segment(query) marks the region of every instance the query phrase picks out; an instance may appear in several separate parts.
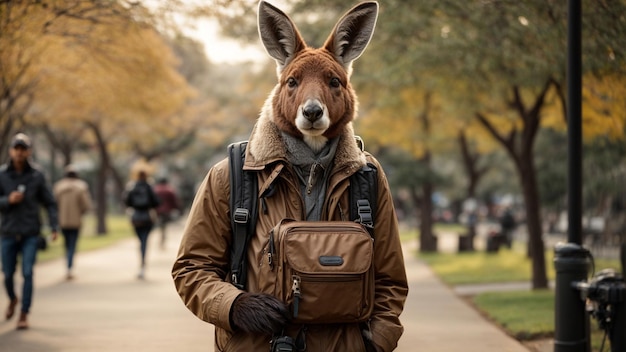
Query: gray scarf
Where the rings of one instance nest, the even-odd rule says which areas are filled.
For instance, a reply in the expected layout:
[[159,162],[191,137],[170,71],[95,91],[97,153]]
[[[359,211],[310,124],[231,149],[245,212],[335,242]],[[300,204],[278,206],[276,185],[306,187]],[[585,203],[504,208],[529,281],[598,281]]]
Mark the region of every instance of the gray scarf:
[[283,132],[282,137],[285,142],[287,151],[287,159],[294,167],[294,169],[300,181],[301,193],[305,202],[306,214],[306,220],[311,221],[317,221],[321,219],[321,214],[327,186],[327,182],[330,172],[337,147],[339,138],[335,138],[329,141],[319,153],[315,154],[303,140],[294,137]]

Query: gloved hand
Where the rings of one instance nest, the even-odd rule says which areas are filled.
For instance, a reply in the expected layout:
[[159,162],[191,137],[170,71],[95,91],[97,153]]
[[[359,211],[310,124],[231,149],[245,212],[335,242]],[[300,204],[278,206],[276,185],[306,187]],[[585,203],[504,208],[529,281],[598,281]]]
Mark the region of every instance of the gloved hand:
[[289,320],[289,312],[285,304],[273,296],[262,293],[250,293],[246,292],[238,296],[235,300],[231,308],[230,315],[231,321],[235,328],[248,333],[259,333],[272,334],[280,332]]

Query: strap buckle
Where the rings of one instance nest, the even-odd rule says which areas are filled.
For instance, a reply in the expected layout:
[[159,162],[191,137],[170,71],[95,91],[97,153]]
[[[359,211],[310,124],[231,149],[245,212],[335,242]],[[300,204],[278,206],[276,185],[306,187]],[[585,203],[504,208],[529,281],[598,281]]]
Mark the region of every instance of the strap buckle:
[[361,200],[357,200],[357,213],[359,217],[359,222],[364,225],[371,227],[373,226],[373,222],[372,211],[369,201],[366,199],[359,199]]
[[237,208],[234,213],[233,216],[233,221],[236,223],[240,224],[244,224],[248,223],[249,219],[249,210],[244,208]]

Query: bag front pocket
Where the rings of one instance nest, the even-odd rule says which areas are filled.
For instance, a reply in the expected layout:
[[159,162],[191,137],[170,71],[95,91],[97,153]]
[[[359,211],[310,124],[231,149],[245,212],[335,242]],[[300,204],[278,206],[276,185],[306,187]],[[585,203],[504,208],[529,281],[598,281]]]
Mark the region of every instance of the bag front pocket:
[[291,222],[282,225],[281,234],[281,251],[285,266],[283,274],[284,300],[291,308],[294,321],[300,323],[337,323],[358,322],[367,320],[373,308],[374,285],[372,264],[373,246],[371,235],[360,224],[349,222]]

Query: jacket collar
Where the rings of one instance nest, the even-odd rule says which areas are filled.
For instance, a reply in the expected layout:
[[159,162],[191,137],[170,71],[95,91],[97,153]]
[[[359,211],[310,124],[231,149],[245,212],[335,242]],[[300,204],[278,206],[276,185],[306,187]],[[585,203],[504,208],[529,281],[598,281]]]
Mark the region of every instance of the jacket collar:
[[[25,162],[24,167],[22,171],[22,173],[26,173],[30,172],[33,168],[28,159],[26,159]],[[13,173],[17,173],[13,160],[10,159],[8,163],[7,170]]]
[[[264,169],[266,165],[274,162],[281,161],[287,163],[287,155],[286,148],[283,143],[280,130],[270,118],[271,108],[266,104],[252,131],[246,153],[246,157],[244,165],[244,169],[258,170]],[[352,123],[348,123],[340,134],[338,145],[334,161],[334,169],[358,169],[366,164],[365,154],[360,148],[355,138]]]

